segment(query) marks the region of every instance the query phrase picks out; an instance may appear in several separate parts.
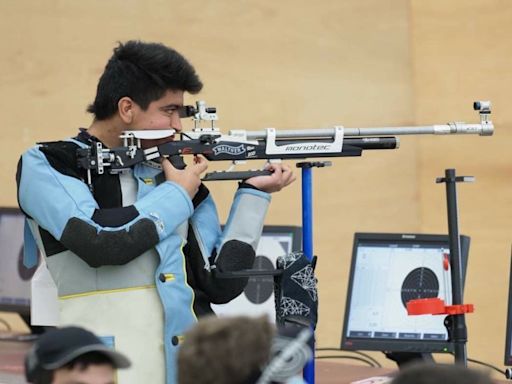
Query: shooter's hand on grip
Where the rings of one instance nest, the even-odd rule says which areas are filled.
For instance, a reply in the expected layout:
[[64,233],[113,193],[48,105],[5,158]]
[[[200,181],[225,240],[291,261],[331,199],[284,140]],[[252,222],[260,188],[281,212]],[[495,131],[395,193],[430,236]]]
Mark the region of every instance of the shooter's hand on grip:
[[166,158],[163,158],[161,162],[166,181],[172,181],[182,186],[187,192],[191,199],[195,196],[201,183],[201,174],[208,168],[207,160],[203,157],[199,155],[194,156],[194,163],[189,165],[183,169],[178,169],[172,165],[170,161]]
[[269,175],[265,176],[258,176],[249,178],[245,182],[259,189],[268,193],[276,192],[287,186],[293,182],[296,178],[291,169],[288,165],[284,164],[274,163],[270,163],[266,165],[265,169],[273,172]]

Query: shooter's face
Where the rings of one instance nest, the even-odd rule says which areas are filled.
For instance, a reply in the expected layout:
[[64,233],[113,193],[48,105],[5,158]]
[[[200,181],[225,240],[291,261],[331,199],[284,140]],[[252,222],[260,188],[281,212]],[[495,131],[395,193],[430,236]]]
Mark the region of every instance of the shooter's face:
[[[130,130],[165,130],[174,129],[178,134],[182,129],[179,113],[179,108],[183,106],[183,91],[178,91],[168,90],[161,98],[150,103],[147,109],[143,111],[136,103],[133,108],[133,118],[130,126]],[[174,135],[163,139],[151,140],[142,140],[142,147],[147,148],[174,140]]]

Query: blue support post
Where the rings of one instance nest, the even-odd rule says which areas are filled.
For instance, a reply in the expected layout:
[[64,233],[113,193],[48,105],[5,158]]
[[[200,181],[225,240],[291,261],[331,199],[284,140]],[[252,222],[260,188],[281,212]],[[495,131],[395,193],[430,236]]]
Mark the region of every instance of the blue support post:
[[[313,218],[312,175],[312,167],[320,168],[332,165],[330,161],[319,161],[317,162],[301,162],[296,164],[297,168],[301,168],[302,174],[302,228],[303,252],[309,261],[311,262],[314,256],[313,247]],[[307,384],[315,384],[315,339],[313,334],[313,343],[312,341],[313,352],[312,359],[305,365],[303,372],[303,377]]]
[[312,192],[312,168],[302,167],[302,217],[303,247],[303,251],[307,258],[311,261],[313,256],[313,233]]
[[[312,168],[307,166],[302,167],[302,225],[303,251],[307,258],[307,259],[311,261],[313,257],[313,230],[312,195]],[[303,379],[309,384],[314,384],[315,380],[315,362],[314,357],[315,353],[314,348],[314,340],[313,343],[313,357],[306,365],[303,372]]]

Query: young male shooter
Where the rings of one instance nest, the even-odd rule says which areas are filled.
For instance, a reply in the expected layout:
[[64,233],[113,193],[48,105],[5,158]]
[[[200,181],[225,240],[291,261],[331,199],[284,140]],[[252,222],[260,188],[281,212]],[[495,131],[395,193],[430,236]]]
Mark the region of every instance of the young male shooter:
[[[77,168],[76,150],[100,142],[108,148],[122,145],[118,135],[127,130],[182,130],[179,113],[185,92],[198,93],[203,86],[191,64],[176,51],[161,44],[129,41],[115,49],[99,81],[96,98],[88,109],[95,117],[91,126],[69,140],[39,144],[22,155],[17,172],[19,205],[28,218],[29,225],[58,289],[61,324],[83,325],[99,335],[112,337],[115,347],[128,355],[138,369],[119,373],[120,383],[173,383],[175,379],[175,353],[184,333],[200,316],[211,312],[210,303],[225,303],[240,294],[248,279],[216,279],[211,270],[232,271],[252,267],[271,192],[276,192],[295,180],[288,165],[272,165],[272,175],[249,178],[238,188],[224,231],[220,230],[216,209],[208,190],[200,181],[200,176],[207,168],[206,160],[199,156],[183,170],[175,169],[168,160],[137,164],[129,173],[94,175],[90,191],[85,170]],[[157,186],[157,176],[163,172],[166,181]]]

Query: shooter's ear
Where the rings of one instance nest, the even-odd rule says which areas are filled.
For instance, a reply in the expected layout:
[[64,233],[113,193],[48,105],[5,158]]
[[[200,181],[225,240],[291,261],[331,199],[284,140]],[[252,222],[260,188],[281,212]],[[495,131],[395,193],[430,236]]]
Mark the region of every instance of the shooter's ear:
[[131,124],[133,121],[133,116],[135,104],[133,100],[131,98],[127,97],[123,97],[119,100],[118,105],[118,112],[120,117],[125,124]]

